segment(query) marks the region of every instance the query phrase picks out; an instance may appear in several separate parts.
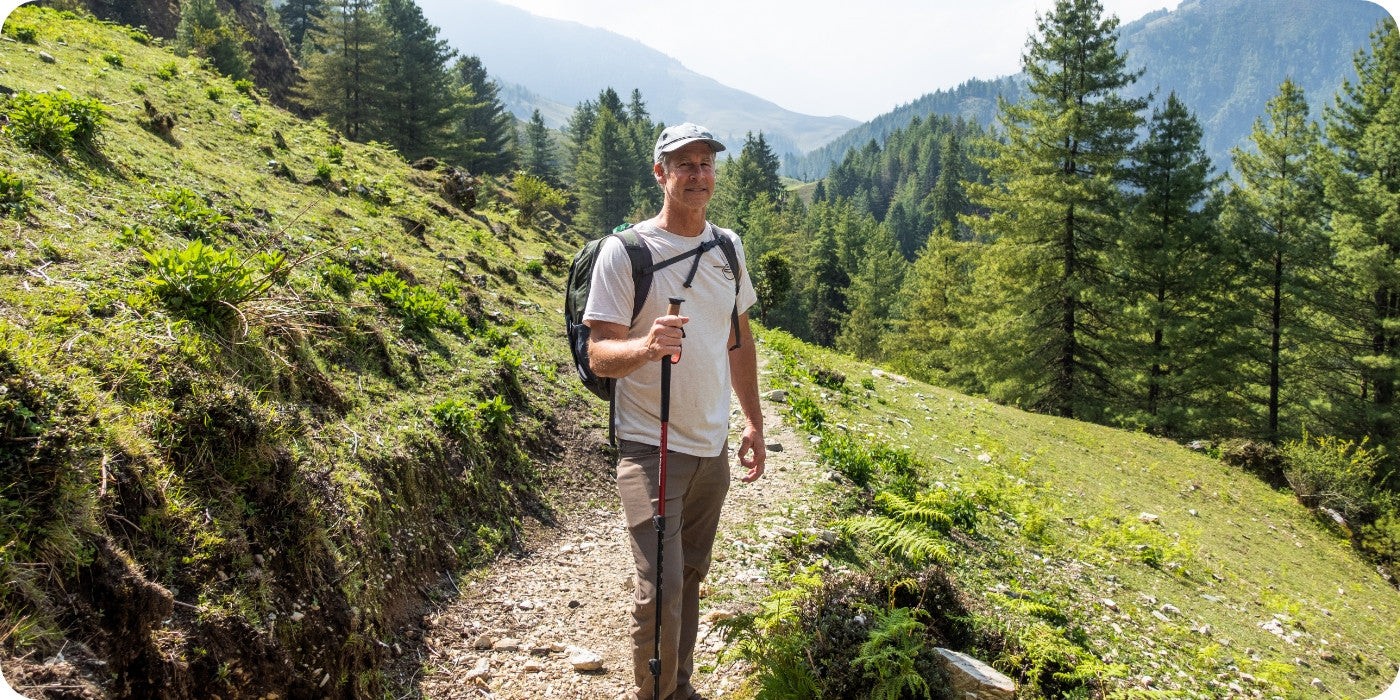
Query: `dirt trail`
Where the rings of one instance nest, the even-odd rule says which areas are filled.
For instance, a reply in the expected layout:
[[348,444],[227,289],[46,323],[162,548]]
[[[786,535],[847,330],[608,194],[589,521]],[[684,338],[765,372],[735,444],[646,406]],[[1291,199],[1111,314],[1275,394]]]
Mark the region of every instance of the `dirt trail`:
[[[606,498],[575,509],[561,505],[558,527],[539,530],[525,542],[521,553],[505,557],[475,574],[458,599],[425,617],[421,647],[406,654],[401,667],[424,698],[581,698],[613,698],[629,687],[631,672],[628,630],[633,566],[616,491],[606,491]],[[737,467],[715,546],[715,558],[701,602],[701,639],[697,653],[697,688],[708,697],[722,697],[738,686],[733,667],[714,668],[723,641],[718,633],[705,637],[715,617],[746,610],[768,593],[766,554],[796,532],[812,527],[811,485],[822,476],[806,440],[779,417],[775,403],[764,400],[766,442],[781,448],[769,450],[766,475],[754,484],[741,484]],[[582,656],[578,649],[602,658],[599,671],[576,671],[571,659]]]

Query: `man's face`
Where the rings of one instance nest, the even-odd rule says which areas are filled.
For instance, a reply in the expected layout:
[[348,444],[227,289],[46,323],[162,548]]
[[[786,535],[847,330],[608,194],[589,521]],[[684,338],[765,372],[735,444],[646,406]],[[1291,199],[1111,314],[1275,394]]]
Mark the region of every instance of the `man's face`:
[[669,173],[658,163],[654,170],[657,180],[662,186],[666,200],[692,207],[705,207],[713,194],[715,182],[715,156],[709,145],[703,142],[694,142],[670,153],[670,168]]

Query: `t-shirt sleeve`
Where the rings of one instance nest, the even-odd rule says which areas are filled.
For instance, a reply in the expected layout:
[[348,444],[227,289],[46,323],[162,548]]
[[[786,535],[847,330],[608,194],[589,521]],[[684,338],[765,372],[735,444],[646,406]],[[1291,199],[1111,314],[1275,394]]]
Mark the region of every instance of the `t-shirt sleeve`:
[[596,320],[630,326],[632,321],[632,307],[635,290],[632,277],[630,260],[622,241],[613,236],[602,244],[593,269],[589,297],[583,316],[584,321]]
[[757,300],[756,293],[752,283],[744,249],[741,241],[737,235],[730,235],[735,244],[736,255],[742,271],[741,281],[737,301],[737,308],[739,313],[745,313]]

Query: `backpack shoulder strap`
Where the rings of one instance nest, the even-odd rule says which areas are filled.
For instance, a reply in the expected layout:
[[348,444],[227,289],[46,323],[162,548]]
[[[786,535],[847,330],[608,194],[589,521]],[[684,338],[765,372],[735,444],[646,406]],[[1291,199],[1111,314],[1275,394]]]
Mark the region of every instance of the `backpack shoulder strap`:
[[652,276],[651,264],[652,258],[650,250],[641,240],[636,230],[629,224],[624,224],[615,229],[612,235],[621,241],[629,257],[634,285],[634,302],[632,314],[632,322],[638,317],[650,291]]
[[732,351],[742,346],[738,331],[738,296],[741,290],[743,271],[738,260],[737,251],[732,240],[726,235],[721,234],[717,229],[713,231],[714,236],[725,256],[734,276],[735,284],[735,301],[731,316],[731,326],[734,338],[734,344],[728,349]]

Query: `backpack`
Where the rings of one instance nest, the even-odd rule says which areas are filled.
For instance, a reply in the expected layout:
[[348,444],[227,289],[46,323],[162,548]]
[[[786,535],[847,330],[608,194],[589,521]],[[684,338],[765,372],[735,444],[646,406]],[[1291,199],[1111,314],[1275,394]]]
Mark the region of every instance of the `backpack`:
[[612,403],[614,396],[614,379],[598,376],[592,371],[588,356],[590,330],[583,320],[591,285],[593,269],[603,244],[609,238],[620,238],[630,260],[634,287],[633,323],[638,316],[650,291],[653,275],[657,271],[693,256],[694,260],[684,284],[687,288],[691,285],[703,254],[717,246],[722,250],[735,276],[735,304],[731,316],[731,331],[736,342],[729,350],[739,348],[737,330],[738,314],[737,305],[742,276],[735,248],[730,238],[712,229],[712,237],[689,251],[653,265],[650,251],[630,224],[622,224],[609,234],[590,241],[574,256],[566,282],[564,313],[569,344],[576,371],[583,385],[593,394]]

